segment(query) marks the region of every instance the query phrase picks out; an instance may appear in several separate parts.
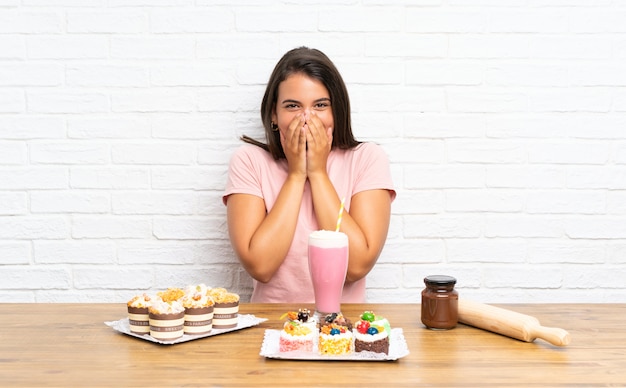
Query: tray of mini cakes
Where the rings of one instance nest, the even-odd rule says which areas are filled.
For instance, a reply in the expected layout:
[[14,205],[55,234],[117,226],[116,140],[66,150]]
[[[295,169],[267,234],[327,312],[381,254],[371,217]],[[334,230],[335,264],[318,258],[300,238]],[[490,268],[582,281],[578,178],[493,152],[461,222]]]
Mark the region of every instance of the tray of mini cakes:
[[221,287],[213,288],[200,284],[187,286],[186,288],[169,288],[151,296],[147,294],[137,295],[127,302],[128,316],[119,320],[104,323],[108,326],[119,332],[141,339],[157,343],[170,345],[226,333],[258,325],[268,319],[246,314],[239,314],[239,295]]
[[299,309],[299,312],[292,311],[285,313],[281,319],[285,319],[282,330],[266,329],[260,355],[267,358],[299,360],[342,360],[391,361],[399,359],[409,354],[408,347],[401,328],[392,328],[388,320],[370,311],[363,312],[353,324],[351,320],[340,314],[332,314],[325,316],[321,322],[317,322],[308,309]]

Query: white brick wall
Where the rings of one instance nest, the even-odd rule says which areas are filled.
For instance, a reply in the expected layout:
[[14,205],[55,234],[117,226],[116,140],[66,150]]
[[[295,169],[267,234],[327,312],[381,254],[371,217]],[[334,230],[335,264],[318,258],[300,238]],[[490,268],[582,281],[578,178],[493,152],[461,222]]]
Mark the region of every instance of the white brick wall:
[[387,246],[369,278],[368,300],[398,302],[419,301],[424,276],[438,272],[457,276],[460,294],[487,302],[626,302],[626,22],[626,3],[609,1],[463,0],[158,0],[0,0],[0,302],[124,301],[135,293],[200,282],[232,288],[248,299],[251,283],[229,248],[222,195],[228,159],[243,133],[262,138],[258,111],[265,83],[275,62],[286,50],[302,44],[322,49],[333,59],[345,77],[352,99],[355,132],[360,139],[378,142],[389,152],[397,193]]

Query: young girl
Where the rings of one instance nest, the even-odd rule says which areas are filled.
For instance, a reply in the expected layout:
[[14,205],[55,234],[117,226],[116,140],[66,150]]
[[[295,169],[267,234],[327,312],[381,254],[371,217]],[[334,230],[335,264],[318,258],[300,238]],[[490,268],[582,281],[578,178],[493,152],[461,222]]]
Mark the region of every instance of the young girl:
[[261,116],[266,136],[266,144],[244,136],[246,143],[235,152],[230,162],[228,180],[223,200],[227,207],[229,236],[234,250],[246,271],[252,276],[254,285],[251,302],[313,303],[314,297],[308,266],[307,246],[309,233],[316,230],[335,230],[341,199],[345,197],[345,207],[340,230],[349,237],[349,263],[342,299],[344,303],[361,303],[365,301],[365,277],[376,263],[385,242],[389,226],[391,203],[395,197],[388,159],[383,150],[374,143],[361,143],[354,138],[351,127],[349,96],[341,75],[328,57],[318,50],[301,47],[287,52],[276,65],[268,83],[261,105]]

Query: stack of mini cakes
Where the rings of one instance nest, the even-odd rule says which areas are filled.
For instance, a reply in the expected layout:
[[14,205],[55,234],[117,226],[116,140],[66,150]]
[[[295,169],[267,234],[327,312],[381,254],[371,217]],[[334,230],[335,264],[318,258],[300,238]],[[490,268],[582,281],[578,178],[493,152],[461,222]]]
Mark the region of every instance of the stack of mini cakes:
[[229,292],[223,288],[212,288],[202,284],[188,286],[184,289],[178,288],[169,288],[152,296],[145,294],[136,296],[127,302],[130,331],[136,334],[148,334],[154,338],[163,341],[172,341],[181,337],[185,334],[198,335],[210,333],[213,328],[218,329],[233,328],[237,326],[238,320],[239,295]]

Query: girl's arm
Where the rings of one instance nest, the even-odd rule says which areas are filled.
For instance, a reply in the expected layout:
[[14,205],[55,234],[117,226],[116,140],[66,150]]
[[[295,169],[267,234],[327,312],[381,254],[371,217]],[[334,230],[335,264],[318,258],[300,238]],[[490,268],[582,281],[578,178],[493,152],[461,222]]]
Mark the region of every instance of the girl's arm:
[[234,250],[246,271],[257,281],[265,283],[271,279],[284,260],[291,245],[294,235],[303,193],[304,180],[300,181],[288,178],[281,190],[275,204],[270,212],[266,213],[264,200],[257,196],[246,194],[233,194],[228,197],[227,204],[227,220],[230,240]]

